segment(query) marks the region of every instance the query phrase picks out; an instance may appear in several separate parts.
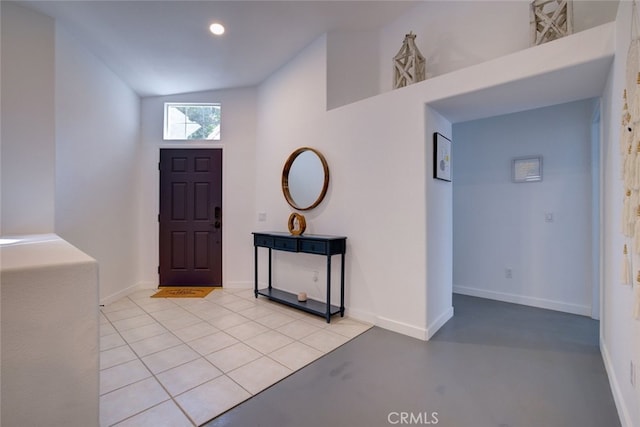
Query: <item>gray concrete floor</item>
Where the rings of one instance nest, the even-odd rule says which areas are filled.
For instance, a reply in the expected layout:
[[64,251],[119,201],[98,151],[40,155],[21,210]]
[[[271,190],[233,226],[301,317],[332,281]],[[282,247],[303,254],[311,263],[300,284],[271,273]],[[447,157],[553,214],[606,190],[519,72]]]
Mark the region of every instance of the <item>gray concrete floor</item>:
[[598,346],[598,322],[585,317],[454,294],[455,316],[428,343],[375,327],[242,404],[211,421],[206,426],[314,427],[319,426],[370,427],[394,425],[435,425],[443,427],[616,427],[620,424]]

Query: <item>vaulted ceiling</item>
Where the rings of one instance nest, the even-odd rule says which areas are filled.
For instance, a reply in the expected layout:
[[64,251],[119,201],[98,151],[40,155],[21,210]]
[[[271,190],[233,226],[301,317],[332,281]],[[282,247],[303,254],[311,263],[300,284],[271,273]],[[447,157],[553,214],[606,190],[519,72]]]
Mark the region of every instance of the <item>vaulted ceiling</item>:
[[[260,83],[323,33],[335,31],[364,31],[381,29],[400,17],[411,13],[411,9],[428,1],[436,14],[441,6],[451,0],[200,0],[15,0],[19,3],[55,18],[62,28],[80,41],[128,84],[139,96],[153,96],[250,86]],[[616,12],[618,0],[574,0],[574,28],[579,31],[613,20]],[[226,32],[222,37],[214,37],[209,31],[209,25],[215,21],[225,24]],[[380,43],[373,35],[371,43]],[[531,0],[505,0],[527,2]]]
[[[86,45],[141,96],[162,95],[247,86],[258,84],[290,59],[303,48],[323,33],[338,30],[373,30],[407,12],[417,1],[245,1],[241,0],[223,1],[41,1],[24,0],[19,3],[56,18],[64,28]],[[215,21],[225,24],[226,32],[222,37],[214,37],[209,31],[209,25]]]

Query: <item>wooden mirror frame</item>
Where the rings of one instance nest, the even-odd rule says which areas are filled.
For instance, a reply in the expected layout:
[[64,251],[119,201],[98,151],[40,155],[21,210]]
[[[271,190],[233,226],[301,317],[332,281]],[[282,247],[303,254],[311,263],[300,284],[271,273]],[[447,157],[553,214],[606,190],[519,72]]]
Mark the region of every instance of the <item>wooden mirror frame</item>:
[[[306,211],[314,208],[320,204],[324,198],[328,189],[329,179],[329,169],[325,157],[318,151],[310,147],[301,147],[294,151],[287,160],[284,166],[282,174],[282,190],[285,198],[289,205],[294,208],[301,211]],[[324,172],[324,180],[322,188],[318,197],[310,206],[298,206],[295,201],[294,201],[289,189],[289,172],[294,162],[299,155],[306,151],[310,151],[317,155],[321,162]]]

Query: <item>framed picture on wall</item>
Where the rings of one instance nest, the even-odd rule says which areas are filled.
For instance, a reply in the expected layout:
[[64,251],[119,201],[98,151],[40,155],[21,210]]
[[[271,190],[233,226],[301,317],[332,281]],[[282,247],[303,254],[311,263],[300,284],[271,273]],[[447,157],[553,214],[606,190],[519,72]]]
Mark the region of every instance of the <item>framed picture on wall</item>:
[[513,182],[518,183],[537,182],[542,180],[542,156],[530,156],[528,157],[514,158],[512,161],[512,178]]
[[434,178],[450,182],[452,180],[451,167],[451,140],[450,140],[441,134],[436,132],[434,135]]

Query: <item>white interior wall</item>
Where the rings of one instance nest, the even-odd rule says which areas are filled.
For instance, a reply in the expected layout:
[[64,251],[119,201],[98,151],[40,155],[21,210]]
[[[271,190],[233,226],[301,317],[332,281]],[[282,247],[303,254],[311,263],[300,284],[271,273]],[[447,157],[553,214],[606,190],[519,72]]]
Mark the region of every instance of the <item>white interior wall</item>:
[[2,234],[25,234],[55,232],[100,262],[101,296],[111,295],[135,283],[135,224],[127,218],[135,218],[137,142],[139,137],[139,101],[136,95],[109,70],[50,17],[10,3],[3,3],[2,48],[2,162]]
[[631,384],[630,366],[632,361],[638,367],[640,363],[640,322],[633,320],[633,289],[620,284],[622,258],[622,251],[624,240],[621,229],[623,191],[621,177],[619,141],[620,133],[620,121],[623,103],[622,98],[625,81],[627,52],[630,40],[632,9],[631,2],[620,2],[616,23],[616,54],[609,79],[602,98],[602,114],[603,142],[601,148],[602,167],[603,209],[601,218],[603,269],[601,327],[601,348],[623,427],[640,426],[640,388]]
[[426,75],[430,78],[473,65],[529,47],[529,7],[527,2],[517,1],[427,1],[421,3],[404,15],[384,27],[380,34],[379,89],[380,93],[392,90],[393,76],[392,59],[400,49],[405,36],[410,31],[417,35],[415,44],[426,59]]
[[[335,183],[340,181],[341,172],[333,166],[335,154],[327,148],[327,141],[331,136],[324,131],[327,127],[325,115],[328,93],[327,88],[328,68],[326,51],[327,37],[323,36],[305,49],[259,87],[257,109],[258,115],[256,153],[256,209],[266,214],[266,221],[254,224],[259,231],[287,231],[287,218],[294,210],[287,204],[281,189],[282,170],[289,155],[296,149],[303,146],[310,146],[320,151],[327,160],[330,173],[330,182],[324,201],[313,210],[304,212],[307,226],[306,233],[344,235],[350,237],[343,229],[343,220],[333,224],[331,229],[325,229],[315,219],[325,217],[325,213],[337,195]],[[326,269],[324,258],[305,254],[289,254],[275,251],[273,255],[273,270],[274,286],[294,292],[306,291],[310,298],[323,300]],[[267,282],[267,262],[266,251],[260,250],[259,267],[259,281],[263,284]],[[313,282],[313,271],[318,271],[318,282]],[[348,238],[347,243],[347,261],[350,253]],[[332,295],[339,295],[336,288]],[[337,272],[339,264],[334,264]],[[347,269],[347,283],[349,278]],[[348,299],[348,287],[346,293]]]
[[288,215],[293,211],[286,202],[281,190],[281,179],[282,169],[290,153],[302,146],[309,146],[319,149],[327,159],[331,176],[328,191],[324,202],[304,215],[312,221],[307,221],[307,232],[322,234],[315,226],[313,219],[326,209],[327,204],[332,200],[335,189],[333,171],[331,166],[332,154],[325,149],[323,144],[330,136],[324,131],[326,127],[324,115],[326,106],[326,38],[322,37],[304,50],[296,57],[259,87],[257,109],[256,178],[256,209],[267,214],[266,222],[257,225],[262,230],[277,230],[286,227]]
[[[456,124],[453,128],[453,156],[455,160],[454,209],[454,292],[553,309],[591,316],[592,269],[583,267],[591,265],[592,232],[591,137],[592,100],[587,100]],[[513,183],[511,175],[512,158],[542,155],[543,181],[534,183]],[[506,278],[505,269],[511,269],[512,277]],[[548,214],[553,216],[551,223],[545,219]]]
[[136,223],[138,191],[137,187],[138,151],[140,120],[140,101],[137,95],[61,26],[57,26],[55,42],[55,81],[56,193],[55,220],[56,232],[62,237],[96,259],[100,265],[100,298],[105,299],[114,295],[120,295],[136,283],[136,267],[138,260],[136,249]]
[[[242,88],[229,90],[146,98],[142,99],[140,159],[137,165],[140,185],[137,197],[138,214],[137,225],[139,238],[137,250],[139,255],[138,276],[138,286],[148,288],[158,287],[158,259],[159,243],[157,218],[159,203],[159,178],[158,165],[160,148],[223,148],[223,287],[249,287],[253,282],[252,240],[251,236],[257,216],[255,206],[256,88]],[[163,142],[164,102],[220,102],[222,110],[221,139],[215,142]]]
[[[286,231],[286,221],[292,211],[283,197],[280,184],[282,168],[289,154],[299,146],[311,146],[323,153],[327,160],[331,177],[327,198],[315,209],[305,213],[308,233],[342,235],[347,236],[345,299],[348,315],[365,319],[417,337],[425,338],[425,257],[424,244],[424,175],[423,116],[420,107],[406,111],[404,97],[392,97],[350,105],[328,112],[324,109],[326,93],[326,37],[321,37],[260,87],[257,156],[257,207],[268,213],[266,222],[257,226],[262,230]],[[325,278],[323,258],[298,254],[276,253],[274,257],[274,284],[294,292],[305,290],[313,298],[323,299]],[[312,282],[312,270],[320,271],[319,282]],[[402,219],[398,217],[397,206],[403,206]]]
[[[266,160],[258,166],[257,206],[264,206],[270,220],[260,226],[262,230],[282,230],[291,210],[282,198],[279,181],[282,165],[291,151],[301,145],[312,145],[326,155],[332,173],[329,196],[318,210],[308,214],[309,232],[348,235],[347,276],[347,306],[352,314],[373,320],[380,325],[412,335],[426,337],[451,313],[451,252],[442,251],[439,257],[432,257],[432,248],[446,247],[446,232],[439,233],[432,230],[437,219],[447,217],[451,189],[436,187],[430,179],[430,155],[425,150],[428,137],[435,129],[449,135],[450,126],[448,118],[439,114],[437,105],[450,109],[454,106],[446,100],[465,93],[480,93],[504,82],[525,81],[535,87],[537,76],[577,67],[588,73],[587,62],[602,74],[601,58],[606,69],[611,59],[611,26],[594,29],[581,37],[575,36],[561,43],[550,44],[426,81],[405,89],[390,92],[324,113],[323,69],[326,55],[323,38],[315,43],[261,86],[259,103],[258,158]],[[290,254],[281,254],[276,260],[286,266],[281,269],[299,280],[282,279],[282,285],[293,291],[308,290],[313,262]],[[517,103],[520,109],[549,100],[522,98]],[[560,96],[570,100],[575,89],[569,83]],[[380,242],[393,243],[394,250],[385,253],[379,250]],[[555,78],[575,79],[572,72]],[[435,106],[425,115],[424,103]],[[423,218],[434,218],[428,229]],[[302,262],[304,271],[294,273]],[[389,293],[390,279],[395,292]]]
[[[473,96],[484,93],[489,100],[492,92],[500,94],[495,108],[527,109],[547,105],[548,99],[526,96],[528,89],[551,77],[567,82],[559,98],[568,101],[579,91],[583,97],[600,93],[601,87],[592,83],[586,87],[576,83],[575,72],[599,78],[610,65],[612,45],[611,26],[605,26],[568,38],[561,43],[550,44],[504,57],[326,112],[325,70],[327,57],[326,37],[319,39],[260,86],[258,104],[257,181],[257,209],[267,213],[267,222],[257,224],[260,230],[283,230],[291,210],[282,196],[280,185],[282,166],[290,153],[301,145],[313,146],[326,155],[331,173],[329,196],[318,208],[306,214],[309,233],[344,235],[348,236],[347,269],[347,309],[352,316],[374,321],[378,325],[424,339],[431,335],[451,315],[452,255],[447,236],[451,229],[451,188],[432,183],[430,137],[435,130],[450,135],[450,122],[464,102],[465,94],[472,94],[472,107],[476,102]],[[321,296],[322,275],[317,285],[311,282],[313,268],[322,272],[323,259],[315,261],[298,255],[277,253],[275,283],[293,292],[304,290],[311,296]],[[521,88],[523,97],[511,102],[503,91],[505,81]],[[479,107],[474,114],[481,115],[486,112]]]
[[55,66],[54,47],[54,19],[8,2],[2,2],[1,45],[2,72],[1,76],[2,154],[1,175],[2,193],[0,233],[4,235],[38,233],[49,233],[54,231],[55,157],[54,71]]
[[378,94],[379,75],[378,70],[379,47],[376,42],[378,37],[378,31],[335,31],[327,34],[327,110]]

